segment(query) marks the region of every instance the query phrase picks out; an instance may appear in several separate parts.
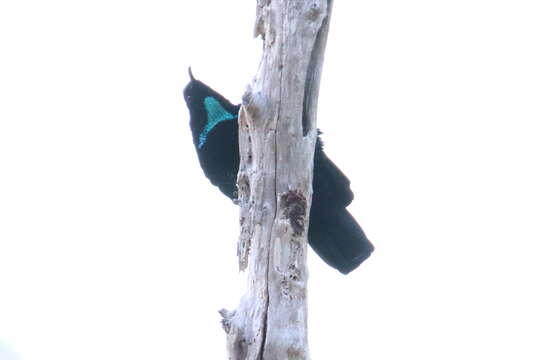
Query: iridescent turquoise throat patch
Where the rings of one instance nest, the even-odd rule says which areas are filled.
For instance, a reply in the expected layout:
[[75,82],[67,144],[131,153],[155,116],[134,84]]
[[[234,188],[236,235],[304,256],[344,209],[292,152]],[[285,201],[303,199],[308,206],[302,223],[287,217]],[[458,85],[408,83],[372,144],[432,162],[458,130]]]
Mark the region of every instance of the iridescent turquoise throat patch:
[[212,97],[209,96],[204,99],[204,104],[207,115],[207,123],[203,130],[199,136],[199,142],[198,147],[199,149],[203,147],[206,141],[208,133],[218,124],[221,122],[229,120],[233,120],[237,118],[237,114],[235,115],[229,112],[221,105],[219,101]]

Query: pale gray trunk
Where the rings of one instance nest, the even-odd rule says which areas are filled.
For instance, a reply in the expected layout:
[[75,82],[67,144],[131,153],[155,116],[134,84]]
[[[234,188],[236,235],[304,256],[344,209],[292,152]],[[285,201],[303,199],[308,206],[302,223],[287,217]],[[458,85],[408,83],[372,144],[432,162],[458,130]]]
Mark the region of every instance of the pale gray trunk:
[[313,158],[316,139],[316,110],[321,71],[332,5],[332,0],[257,0],[257,12],[255,36],[261,35],[264,41],[263,56],[258,73],[244,96],[239,118],[240,153],[241,161],[238,179],[241,232],[238,247],[240,270],[248,269],[248,290],[235,311],[222,310],[223,325],[227,333],[229,360],[262,360],[309,359],[307,340],[307,272],[306,261],[308,220],[311,203]]

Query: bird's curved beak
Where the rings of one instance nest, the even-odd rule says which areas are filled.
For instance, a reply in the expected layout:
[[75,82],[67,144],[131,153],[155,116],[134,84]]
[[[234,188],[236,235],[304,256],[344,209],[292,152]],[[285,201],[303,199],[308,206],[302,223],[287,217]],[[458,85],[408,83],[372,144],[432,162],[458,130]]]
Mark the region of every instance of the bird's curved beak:
[[191,81],[194,81],[195,79],[192,72],[191,67],[189,67],[188,70],[189,76]]

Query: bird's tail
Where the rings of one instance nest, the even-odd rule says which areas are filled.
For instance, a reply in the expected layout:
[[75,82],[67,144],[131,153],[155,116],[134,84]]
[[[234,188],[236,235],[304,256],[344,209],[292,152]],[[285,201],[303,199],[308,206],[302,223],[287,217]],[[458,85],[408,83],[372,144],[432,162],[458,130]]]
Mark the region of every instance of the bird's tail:
[[325,214],[315,213],[311,214],[308,234],[309,244],[313,249],[326,263],[344,274],[347,274],[359,266],[373,252],[374,248],[356,221],[346,209]]

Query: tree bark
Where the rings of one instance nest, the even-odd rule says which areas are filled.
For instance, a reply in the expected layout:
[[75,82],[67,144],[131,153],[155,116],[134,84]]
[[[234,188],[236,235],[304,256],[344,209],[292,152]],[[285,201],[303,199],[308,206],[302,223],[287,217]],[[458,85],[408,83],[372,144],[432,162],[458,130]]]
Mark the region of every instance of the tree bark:
[[227,333],[229,360],[262,360],[309,359],[307,339],[307,282],[308,274],[306,265],[307,233],[312,194],[313,158],[317,134],[316,113],[319,84],[333,0],[257,0],[257,13],[254,36],[261,36],[264,42],[263,55],[257,75],[243,97],[239,118],[240,153],[241,161],[238,179],[241,232],[238,247],[240,270],[248,269],[248,289],[237,309],[231,312],[221,309],[223,327]]

